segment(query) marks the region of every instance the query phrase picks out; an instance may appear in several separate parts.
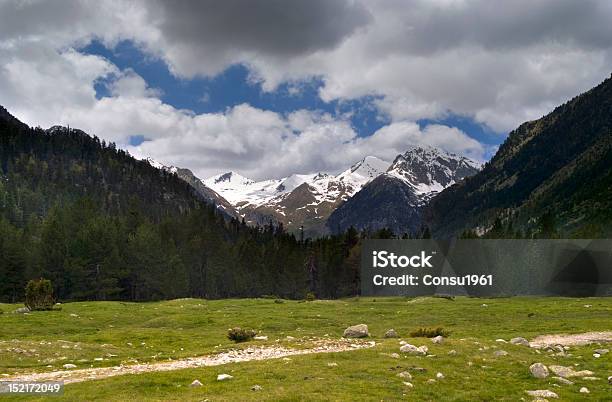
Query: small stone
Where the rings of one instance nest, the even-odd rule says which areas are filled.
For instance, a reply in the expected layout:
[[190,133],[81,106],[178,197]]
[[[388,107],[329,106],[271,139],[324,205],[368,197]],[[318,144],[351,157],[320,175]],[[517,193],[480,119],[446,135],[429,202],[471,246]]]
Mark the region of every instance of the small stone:
[[509,353],[503,350],[498,350],[494,352],[494,355],[498,357],[507,356],[508,354]]
[[394,352],[395,353],[391,353],[390,356],[391,357],[396,359],[400,358],[400,355],[399,354]]
[[343,334],[343,337],[348,338],[362,338],[367,337],[369,336],[368,327],[366,324],[360,324],[346,328]]
[[75,318],[80,317],[76,314],[72,313],[71,312],[70,317],[74,317]]
[[20,314],[29,313],[30,311],[31,310],[27,307],[22,307],[12,311],[15,313]]
[[581,393],[590,393],[589,389],[586,387],[581,387],[579,391]]
[[334,362],[331,362],[327,363],[327,366],[330,367],[337,367],[338,365],[338,363]]
[[609,353],[609,349],[596,349],[595,348],[594,353],[599,353],[597,354],[603,355]]
[[525,346],[529,346],[529,341],[526,339],[522,337],[515,337],[516,338],[512,338],[510,341],[511,344]]
[[495,340],[496,342],[505,343],[509,343],[505,340],[500,338]]
[[253,385],[251,388],[252,391],[261,391],[262,389],[262,387],[261,386],[256,384],[257,385]]
[[67,363],[69,364],[64,364],[63,367],[65,369],[72,369],[77,368],[77,366],[73,364]]
[[419,352],[420,350],[422,354],[425,355],[428,353],[428,347],[426,346],[420,346],[419,348],[418,346]]
[[219,374],[217,377],[217,381],[221,381],[228,380],[233,378],[234,377],[228,374]]
[[413,388],[413,384],[409,382],[403,382],[404,385],[410,388]]
[[398,338],[399,336],[395,330],[394,329],[390,329],[386,331],[384,335],[385,338]]
[[529,368],[530,371],[533,377],[541,379],[545,378],[549,375],[549,371],[547,367],[544,364],[540,363],[533,363]]
[[608,382],[611,386],[612,384],[612,376],[609,376],[608,378]]
[[255,340],[266,341],[268,340],[268,336],[255,336],[253,339]]
[[200,387],[204,385],[197,379],[193,381],[190,385],[190,387]]
[[98,358],[94,358],[94,361],[103,361],[104,359],[100,357],[96,357]]
[[399,377],[407,380],[411,380],[412,379],[412,375],[407,371],[403,371],[397,375],[399,376]]
[[551,379],[563,384],[568,385],[572,385],[575,384],[571,381],[565,378],[561,377],[551,377]]
[[427,383],[431,384],[436,383],[436,380],[434,379],[429,379],[428,378]]
[[449,356],[453,356],[457,355],[457,354],[456,350],[451,350],[447,353]]
[[558,398],[557,394],[549,390],[535,390],[531,391],[524,391],[529,395],[534,397],[545,398]]
[[600,358],[601,356],[602,355],[598,353],[594,353],[593,356],[595,358]]
[[439,371],[436,375],[436,378],[439,379],[443,379],[446,377],[440,372]]
[[430,340],[435,344],[442,344],[444,341],[444,337],[439,335],[435,337]]

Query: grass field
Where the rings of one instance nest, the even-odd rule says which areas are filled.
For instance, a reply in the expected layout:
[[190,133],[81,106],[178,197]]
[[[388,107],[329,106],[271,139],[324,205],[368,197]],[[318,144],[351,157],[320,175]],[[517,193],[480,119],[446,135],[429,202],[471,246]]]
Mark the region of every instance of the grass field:
[[[269,340],[240,343],[238,347],[253,345],[278,345],[300,348],[309,347],[311,338],[339,338],[347,326],[362,323],[368,324],[371,337],[377,344],[374,348],[340,353],[304,355],[283,359],[228,364],[221,366],[122,376],[67,385],[64,396],[52,400],[184,400],[204,401],[269,400],[521,400],[533,400],[524,390],[548,389],[557,393],[562,400],[611,400],[612,390],[606,378],[612,374],[612,353],[596,358],[592,355],[596,345],[571,347],[566,357],[528,347],[496,342],[498,338],[508,339],[519,336],[529,339],[544,334],[612,331],[612,298],[567,299],[563,298],[520,298],[492,299],[460,298],[453,300],[438,298],[366,298],[309,302],[287,301],[277,303],[270,299],[223,300],[215,301],[188,299],[148,303],[90,302],[63,304],[60,311],[36,312],[25,315],[12,313],[19,305],[0,304],[0,372],[4,377],[21,373],[61,370],[63,364],[72,363],[83,368],[161,361],[215,353],[237,347],[226,338],[228,328],[235,326],[250,327],[267,336]],[[576,369],[593,371],[598,380],[572,379],[573,385],[556,385],[554,380],[533,378],[527,368],[534,362],[571,366]],[[388,328],[394,328],[403,340],[418,346],[427,345],[433,357],[405,355],[395,358],[390,355],[399,352],[399,340],[382,338]],[[409,333],[417,328],[439,326],[452,332],[443,345],[435,345],[427,338],[410,338]],[[411,389],[396,374],[405,370],[412,371]],[[217,382],[216,377],[220,372],[234,375],[230,381]],[[188,386],[196,378],[204,385],[195,389]],[[507,356],[495,356],[495,350],[507,351]],[[446,377],[431,383],[437,372]],[[588,387],[590,394],[578,393],[582,386]],[[259,391],[250,390],[255,383],[263,388]]]

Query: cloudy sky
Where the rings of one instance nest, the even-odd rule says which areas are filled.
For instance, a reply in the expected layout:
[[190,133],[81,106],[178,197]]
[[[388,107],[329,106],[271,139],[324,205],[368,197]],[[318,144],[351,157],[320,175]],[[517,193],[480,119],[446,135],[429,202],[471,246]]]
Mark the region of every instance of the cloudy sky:
[[163,163],[191,168],[201,178],[232,169],[255,179],[321,171],[336,172],[369,154],[389,160],[412,144],[430,144],[483,161],[488,159],[510,131],[523,121],[541,117],[559,104],[592,87],[610,75],[612,63],[612,1],[579,0],[473,0],[314,0],[134,1],[0,0],[0,104],[32,126],[70,125],[115,142],[138,157],[152,157]]

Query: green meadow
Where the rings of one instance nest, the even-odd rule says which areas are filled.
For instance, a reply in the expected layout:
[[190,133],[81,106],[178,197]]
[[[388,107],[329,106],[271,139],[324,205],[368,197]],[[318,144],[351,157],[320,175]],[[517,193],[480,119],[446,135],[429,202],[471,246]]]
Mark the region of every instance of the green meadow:
[[[561,400],[603,400],[612,398],[612,388],[607,379],[612,373],[612,352],[594,359],[592,350],[608,346],[572,346],[564,355],[496,341],[520,336],[531,339],[538,335],[612,330],[612,298],[543,298],[523,297],[490,299],[468,298],[427,298],[357,298],[338,300],[299,301],[264,299],[212,300],[188,299],[146,303],[86,302],[62,304],[60,310],[22,314],[12,312],[21,305],[0,304],[0,379],[24,373],[54,371],[69,363],[80,369],[174,360],[217,353],[257,345],[309,348],[314,339],[338,339],[347,326],[363,323],[368,325],[373,348],[345,352],[302,355],[292,357],[115,377],[66,385],[64,395],[51,400],[148,400],[205,401],[272,400],[288,401],[309,400],[436,400],[477,401],[535,399],[525,394],[526,390],[548,389],[558,394]],[[536,362],[551,365],[571,366],[576,370],[591,370],[598,379],[571,378],[573,385],[560,384],[550,378],[538,379],[531,377],[529,365]],[[269,338],[236,344],[227,338],[227,329],[236,326],[252,328]],[[410,332],[423,327],[442,327],[451,333],[442,344],[434,344],[429,338],[411,338]],[[428,345],[430,357],[399,353],[400,340],[419,346]],[[411,388],[397,375],[403,371],[412,373]],[[384,334],[391,327],[398,332],[400,339],[385,339]],[[217,381],[216,376],[222,373],[233,375],[231,380]],[[201,388],[188,386],[196,378],[202,383]],[[580,387],[588,387],[590,394],[579,393]],[[495,354],[500,350],[507,352],[503,357]],[[36,398],[21,397],[14,400],[32,400]],[[442,373],[444,378],[436,380],[436,373]],[[261,389],[253,392],[253,385],[259,385]]]

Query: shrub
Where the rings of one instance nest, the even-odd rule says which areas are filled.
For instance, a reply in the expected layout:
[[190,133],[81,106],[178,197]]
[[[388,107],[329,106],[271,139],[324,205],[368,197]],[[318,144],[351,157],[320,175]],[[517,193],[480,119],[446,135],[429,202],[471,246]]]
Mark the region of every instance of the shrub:
[[315,294],[311,292],[308,292],[305,297],[306,301],[314,301],[316,298]]
[[228,330],[228,338],[236,343],[251,340],[256,334],[255,330],[249,329],[243,329],[239,327],[236,327]]
[[31,311],[52,310],[54,303],[53,292],[53,288],[50,280],[40,278],[39,280],[30,280],[26,286],[25,293],[26,298],[25,304]]
[[420,328],[416,330],[411,332],[410,335],[412,337],[423,337],[432,338],[438,336],[448,337],[450,334],[450,332],[441,327],[437,327],[439,328]]

